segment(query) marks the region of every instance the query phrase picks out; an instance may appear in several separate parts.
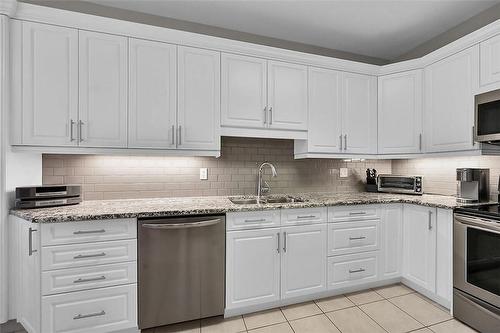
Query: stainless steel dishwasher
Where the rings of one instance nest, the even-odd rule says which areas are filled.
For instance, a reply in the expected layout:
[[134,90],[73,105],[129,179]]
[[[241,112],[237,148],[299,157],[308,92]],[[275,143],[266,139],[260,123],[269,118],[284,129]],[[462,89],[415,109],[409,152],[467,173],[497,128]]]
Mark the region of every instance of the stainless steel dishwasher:
[[225,216],[197,216],[177,218],[169,218],[139,219],[138,230],[138,250],[139,260],[138,275],[139,328],[143,329],[223,314],[224,310],[225,276]]

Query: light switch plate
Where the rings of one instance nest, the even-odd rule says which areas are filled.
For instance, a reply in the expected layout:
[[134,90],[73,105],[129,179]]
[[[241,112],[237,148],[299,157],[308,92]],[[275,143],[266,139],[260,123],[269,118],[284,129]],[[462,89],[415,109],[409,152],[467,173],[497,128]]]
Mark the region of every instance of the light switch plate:
[[348,177],[348,168],[340,168],[340,176],[341,178],[345,178]]
[[199,175],[200,173],[200,180],[207,180],[208,178],[208,168],[200,168]]

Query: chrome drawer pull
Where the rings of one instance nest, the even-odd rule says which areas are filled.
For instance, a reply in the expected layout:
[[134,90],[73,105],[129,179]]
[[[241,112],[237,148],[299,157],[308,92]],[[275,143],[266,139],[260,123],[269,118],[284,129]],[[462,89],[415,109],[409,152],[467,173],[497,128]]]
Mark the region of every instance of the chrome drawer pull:
[[105,231],[105,229],[99,229],[101,230],[97,230],[81,231],[77,231],[73,232],[74,235],[87,234],[100,233],[104,233]]
[[32,254],[39,251],[34,249],[33,248],[33,232],[35,232],[38,230],[36,229],[32,229],[30,226],[29,230],[28,235],[29,233],[28,239],[29,237],[28,252],[29,256],[30,256],[34,255]]
[[364,215],[367,213],[363,211],[360,212],[349,212],[350,217],[351,216],[356,215]]
[[243,221],[251,223],[254,222],[264,222],[267,220],[263,218],[260,219],[246,220]]
[[104,316],[106,313],[103,309],[102,311],[97,313],[85,314],[86,315],[79,314],[73,317],[73,320],[77,320],[87,318],[100,316]]
[[349,270],[349,273],[354,273],[363,272],[366,270],[362,268],[359,269],[355,270]]
[[366,238],[365,236],[361,236],[359,237],[349,237],[349,240],[359,240],[366,239]]
[[316,218],[316,216],[314,215],[309,215],[305,216],[297,216],[297,219],[305,219],[312,218]]
[[85,279],[79,278],[78,279],[73,281],[73,283],[79,283],[90,282],[104,280],[107,278],[105,276],[101,276],[99,277]]
[[73,257],[73,259],[82,259],[86,258],[101,257],[105,256],[107,254],[104,252],[101,253],[88,255],[78,255]]

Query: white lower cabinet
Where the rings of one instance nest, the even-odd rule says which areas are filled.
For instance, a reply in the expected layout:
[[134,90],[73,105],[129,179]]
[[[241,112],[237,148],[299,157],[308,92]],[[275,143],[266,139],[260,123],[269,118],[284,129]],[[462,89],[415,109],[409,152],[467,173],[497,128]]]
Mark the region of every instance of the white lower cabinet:
[[378,279],[379,251],[369,252],[338,256],[328,258],[328,288],[333,289],[346,287],[350,287],[361,284],[372,282],[376,282]]
[[404,205],[403,214],[404,212],[403,239],[403,277],[412,283],[424,290],[434,293],[436,285],[436,208],[413,205]]
[[377,250],[379,249],[380,230],[379,225],[380,220],[367,220],[367,221],[332,223],[328,226],[328,236],[329,240],[328,245],[328,255],[338,255],[361,252]]
[[283,299],[305,295],[326,290],[326,224],[319,224],[317,225],[311,225],[288,227],[282,228],[283,238],[281,262],[281,296]]
[[280,228],[270,228],[266,229],[228,232],[226,240],[226,308],[234,308],[259,304],[279,300],[280,296],[280,253],[279,242]]
[[381,265],[381,271],[380,269],[381,278],[397,278],[401,276],[402,255],[403,241],[403,223],[402,204],[395,204],[383,206],[381,216],[381,248],[384,255],[380,257]]
[[98,289],[87,291],[62,294],[61,295],[47,296],[42,298],[42,332],[61,333],[91,332],[95,333],[100,332],[109,332],[122,329],[126,329],[136,325],[137,319],[137,313],[135,304],[137,304],[137,288],[133,285],[120,286]]

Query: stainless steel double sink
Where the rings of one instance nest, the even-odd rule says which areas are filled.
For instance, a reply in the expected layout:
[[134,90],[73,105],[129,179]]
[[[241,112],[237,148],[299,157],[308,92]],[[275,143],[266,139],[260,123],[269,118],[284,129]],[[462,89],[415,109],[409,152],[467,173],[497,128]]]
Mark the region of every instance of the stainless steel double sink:
[[[281,196],[265,196],[260,198],[260,204],[286,203],[297,203],[306,202],[304,198],[287,195]],[[258,204],[257,197],[251,196],[253,197],[247,196],[239,196],[237,197],[229,197],[229,199],[232,203],[240,205],[245,205]]]

